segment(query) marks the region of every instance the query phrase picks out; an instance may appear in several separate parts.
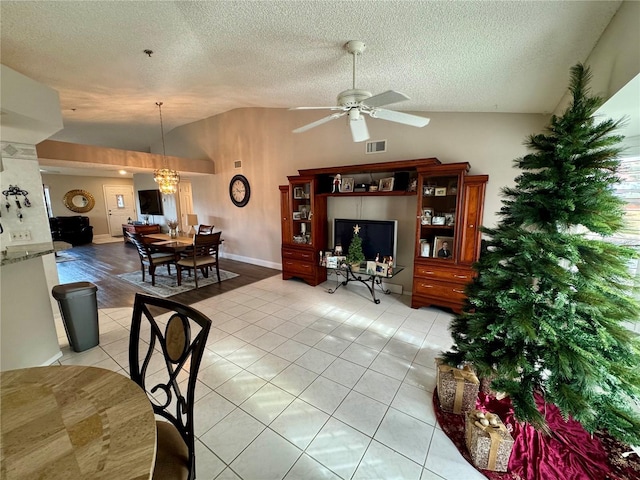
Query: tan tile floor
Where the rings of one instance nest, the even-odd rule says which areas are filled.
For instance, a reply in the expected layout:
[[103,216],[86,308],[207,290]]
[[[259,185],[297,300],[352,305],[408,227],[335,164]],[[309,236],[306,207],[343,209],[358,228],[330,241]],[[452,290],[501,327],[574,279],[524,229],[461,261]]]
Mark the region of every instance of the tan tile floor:
[[[431,401],[435,382],[434,356],[451,345],[448,327],[452,315],[438,309],[410,309],[408,295],[381,295],[381,304],[373,304],[365,288],[341,288],[331,296],[323,285],[313,288],[297,281],[283,281],[276,276],[194,304],[214,322],[199,375],[195,406],[197,443],[197,479],[283,480],[345,479],[426,480],[470,480],[486,478],[467,463],[436,423]],[[63,355],[59,363],[100,366],[128,375],[128,336],[132,308],[111,308],[99,310],[100,346],[80,353],[70,351],[60,319],[56,319]]]

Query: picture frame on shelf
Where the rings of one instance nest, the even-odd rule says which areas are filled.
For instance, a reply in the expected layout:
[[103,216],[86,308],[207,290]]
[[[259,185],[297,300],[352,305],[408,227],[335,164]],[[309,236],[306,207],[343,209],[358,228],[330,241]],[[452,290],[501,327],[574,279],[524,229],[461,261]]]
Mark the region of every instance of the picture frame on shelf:
[[388,272],[389,266],[387,263],[376,263],[375,273],[379,276],[388,276]]
[[455,213],[445,213],[444,215],[445,221],[445,225],[448,226],[454,226],[455,222]]
[[437,216],[433,216],[431,219],[431,224],[433,225],[440,226],[444,226],[445,224],[446,218],[443,216],[439,215]]
[[436,187],[435,190],[435,196],[446,196],[447,194],[447,188],[445,187]]
[[331,256],[326,258],[326,267],[335,269],[338,268],[338,257],[334,256]]
[[342,178],[341,192],[344,193],[352,193],[354,190],[354,178],[352,177],[346,177]]
[[458,184],[457,180],[453,180],[449,182],[447,189],[447,194],[450,195],[456,195],[457,193],[457,184]]
[[424,185],[423,186],[423,196],[434,196],[435,194],[435,186],[430,184],[426,184]]
[[393,191],[394,181],[394,177],[387,177],[379,180],[378,190],[382,192],[386,192]]
[[431,244],[425,239],[421,239],[420,242],[420,256],[423,257],[430,257],[431,255]]
[[378,190],[378,185],[370,185],[368,191],[371,192],[377,192]]
[[454,238],[449,236],[436,236],[434,239],[433,258],[448,259],[452,259],[452,254],[453,242]]
[[295,211],[297,212],[293,212],[292,218],[294,219],[292,220],[302,220],[301,212]]
[[302,205],[299,207],[300,219],[306,219],[308,218],[309,208],[307,205]]
[[424,208],[422,209],[421,220],[421,224],[424,225],[431,225],[432,223],[432,219],[434,214],[434,210],[431,208]]
[[304,191],[303,187],[294,187],[293,190],[293,198],[296,199],[303,199],[304,197]]

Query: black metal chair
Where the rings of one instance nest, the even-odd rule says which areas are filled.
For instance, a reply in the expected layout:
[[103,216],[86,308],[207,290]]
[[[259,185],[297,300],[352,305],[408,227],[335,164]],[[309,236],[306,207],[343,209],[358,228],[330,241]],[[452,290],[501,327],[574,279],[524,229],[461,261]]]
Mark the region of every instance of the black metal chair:
[[147,266],[152,280],[152,286],[155,286],[155,271],[157,266],[165,264],[167,265],[168,274],[171,275],[170,265],[175,263],[176,258],[174,254],[155,250],[149,243],[145,242],[141,235],[129,232],[125,232],[129,239],[135,246],[138,252],[140,259],[142,274],[142,281],[145,281],[145,268]]
[[194,270],[195,285],[198,289],[198,280],[197,269],[200,269],[204,277],[208,279],[208,267],[215,265],[219,284],[220,278],[218,256],[221,232],[209,234],[195,234],[192,249],[182,252],[180,259],[175,262],[178,270],[178,285],[181,286],[182,276],[182,269]]
[[198,230],[197,234],[212,234],[214,226],[212,225],[206,225],[200,224]]
[[[137,293],[135,297],[129,345],[130,378],[147,393],[155,413],[165,420],[157,420],[157,451],[153,479],[171,480],[180,479],[195,480],[195,454],[194,409],[196,380],[212,321],[197,310],[172,300]],[[182,392],[183,385],[179,384],[179,379],[188,370],[186,391]],[[161,363],[165,366],[159,371],[149,365],[157,366]],[[167,320],[158,321],[158,317],[170,314]]]

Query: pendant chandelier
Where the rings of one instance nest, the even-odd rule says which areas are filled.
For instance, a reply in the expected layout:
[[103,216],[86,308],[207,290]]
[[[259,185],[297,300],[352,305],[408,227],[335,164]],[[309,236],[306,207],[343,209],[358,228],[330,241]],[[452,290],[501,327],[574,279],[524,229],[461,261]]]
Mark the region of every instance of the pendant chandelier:
[[163,104],[162,102],[155,102],[159,109],[162,139],[164,168],[154,170],[154,181],[158,184],[160,192],[163,194],[172,194],[176,193],[178,184],[180,179],[178,171],[167,168],[167,164],[166,155],[164,133],[161,108]]

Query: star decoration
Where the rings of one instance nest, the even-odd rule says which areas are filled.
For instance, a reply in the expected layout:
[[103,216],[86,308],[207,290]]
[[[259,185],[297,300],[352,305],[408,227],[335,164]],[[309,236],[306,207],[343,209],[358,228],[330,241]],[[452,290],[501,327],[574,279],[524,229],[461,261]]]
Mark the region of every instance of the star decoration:
[[354,236],[355,235],[359,234],[359,232],[361,228],[357,223],[353,228],[354,232]]

